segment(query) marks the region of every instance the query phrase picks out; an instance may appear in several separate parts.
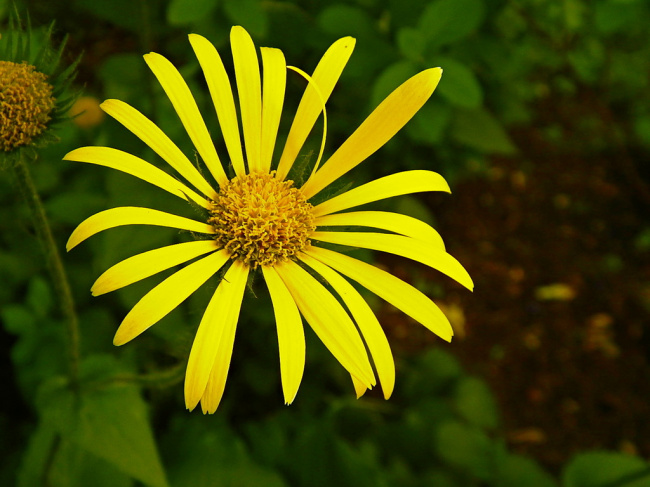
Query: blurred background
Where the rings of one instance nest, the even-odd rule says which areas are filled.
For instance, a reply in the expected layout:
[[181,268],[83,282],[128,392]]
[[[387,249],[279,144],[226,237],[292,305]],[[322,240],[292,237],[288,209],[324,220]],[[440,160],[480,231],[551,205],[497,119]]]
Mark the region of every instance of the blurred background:
[[[89,287],[104,270],[127,256],[178,241],[177,230],[134,226],[105,231],[64,256],[81,324],[82,377],[90,385],[81,400],[61,387],[66,371],[64,324],[27,208],[8,170],[0,173],[0,471],[0,485],[89,486],[513,486],[650,486],[650,362],[650,190],[649,3],[641,0],[109,0],[18,0],[15,5],[23,18],[29,13],[35,46],[53,19],[55,45],[68,36],[64,65],[81,58],[74,87],[81,96],[70,114],[84,113],[57,128],[58,143],[45,147],[31,169],[62,253],[69,234],[85,217],[119,205],[154,207],[190,216],[185,204],[126,174],[61,159],[69,150],[86,145],[104,145],[126,150],[161,166],[161,161],[133,135],[98,109],[105,98],[123,99],[153,119],[190,156],[192,146],[169,102],[141,57],[150,50],[163,54],[181,70],[209,124],[217,125],[206,85],[186,34],[200,33],[216,45],[230,70],[229,30],[232,25],[244,25],[258,46],[279,47],[290,63],[310,73],[328,46],[343,35],[357,38],[356,49],[328,103],[327,158],[391,90],[422,69],[441,65],[445,75],[430,101],[392,141],[348,176],[351,184],[405,169],[428,169],[441,173],[452,186],[452,195],[427,194],[395,198],[374,206],[419,217],[438,228],[449,250],[467,269],[477,285],[473,294],[427,268],[396,257],[359,253],[430,295],[448,315],[457,335],[449,345],[387,304],[368,295],[391,341],[398,369],[394,397],[385,402],[377,389],[357,401],[346,373],[309,330],[306,373],[294,405],[283,405],[273,314],[265,285],[255,285],[246,297],[223,402],[214,416],[184,410],[182,381],[189,348],[204,308],[217,283],[212,281],[144,335],[118,350],[111,339],[124,315],[166,272],[103,297],[91,298]],[[305,82],[290,73],[281,132],[285,137]],[[320,121],[300,157],[308,158],[319,150]],[[11,1],[0,0],[0,33],[6,30]]]

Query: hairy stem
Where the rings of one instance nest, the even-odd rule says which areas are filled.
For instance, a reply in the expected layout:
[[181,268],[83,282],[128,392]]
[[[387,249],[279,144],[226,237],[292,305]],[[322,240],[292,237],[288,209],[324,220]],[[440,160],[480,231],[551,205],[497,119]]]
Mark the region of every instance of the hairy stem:
[[72,387],[77,391],[79,372],[80,350],[80,341],[79,324],[69,283],[55,240],[40,197],[34,184],[25,156],[21,156],[14,168],[17,180],[22,194],[31,210],[35,230],[42,246],[48,268],[60,306],[61,311],[66,323],[66,339],[68,362],[68,371]]

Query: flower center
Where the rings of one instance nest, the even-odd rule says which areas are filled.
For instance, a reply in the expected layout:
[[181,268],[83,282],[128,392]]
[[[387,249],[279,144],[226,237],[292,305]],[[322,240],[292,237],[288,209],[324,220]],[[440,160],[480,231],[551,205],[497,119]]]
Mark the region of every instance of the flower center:
[[8,152],[20,146],[28,144],[45,130],[50,119],[50,113],[55,105],[55,99],[52,95],[53,87],[47,81],[47,76],[35,70],[34,66],[24,63],[20,64],[8,61],[0,61],[0,149]]
[[301,191],[293,186],[293,181],[281,181],[275,178],[275,171],[270,174],[254,173],[235,178],[221,188],[209,211],[211,215],[207,222],[216,229],[215,238],[220,247],[229,251],[233,259],[239,259],[255,269],[258,265],[272,265],[295,256],[298,252],[310,244],[309,237],[315,228],[311,204],[307,202]]

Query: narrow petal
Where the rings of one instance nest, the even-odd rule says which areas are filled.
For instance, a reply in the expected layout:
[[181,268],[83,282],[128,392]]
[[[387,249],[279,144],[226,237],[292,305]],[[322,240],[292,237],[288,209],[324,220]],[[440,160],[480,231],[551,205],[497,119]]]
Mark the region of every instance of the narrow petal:
[[389,398],[393,392],[395,381],[395,366],[389,343],[383,330],[374,313],[367,303],[354,287],[336,271],[306,254],[301,254],[300,259],[325,279],[340,296],[349,310],[364,338],[373,359],[385,398]]
[[353,37],[345,37],[337,41],[326,51],[312,75],[312,81],[319,87],[320,95],[311,83],[306,88],[298,108],[287,138],[277,171],[278,178],[282,179],[286,177],[322,110],[321,96],[326,103],[352,53],[356,42]]
[[101,295],[121,288],[156,274],[162,271],[183,263],[202,255],[217,250],[216,242],[212,240],[199,240],[172,245],[145,252],[126,259],[111,267],[98,278],[90,290],[93,296]]
[[453,331],[449,322],[440,309],[426,296],[417,289],[387,272],[354,258],[323,248],[312,246],[306,253],[355,281],[377,295],[429,329],[434,333],[447,341],[451,341]]
[[261,140],[261,160],[260,169],[264,172],[270,172],[272,159],[284,100],[286,84],[286,74],[287,70],[284,55],[279,49],[261,48],[263,68],[262,115]]
[[198,34],[190,34],[189,39],[206,78],[207,83],[219,121],[221,129],[233,167],[237,176],[246,174],[239,128],[239,124],[230,81],[221,58],[216,49],[208,40]]
[[293,261],[288,261],[280,265],[276,265],[275,268],[293,297],[302,314],[328,349],[349,373],[353,375],[369,389],[376,383],[364,345],[354,324],[347,313],[336,299],[328,290],[306,271]]
[[104,230],[120,226],[137,224],[169,227],[201,233],[213,234],[214,230],[211,225],[157,210],[138,207],[118,207],[100,212],[91,216],[82,222],[72,233],[66,245],[67,252],[86,239]]
[[137,110],[129,105],[119,100],[110,99],[105,101],[100,105],[103,111],[115,119],[145,143],[183,177],[205,195],[211,198],[215,197],[216,192],[182,152],[159,127]]
[[178,180],[151,164],[135,156],[117,149],[106,147],[82,147],[66,154],[63,159],[73,161],[95,164],[115,169],[137,177],[183,199],[190,199],[205,208],[209,208],[207,200]]
[[424,71],[412,77],[390,94],[369,116],[361,125],[340,147],[321,168],[308,180],[303,189],[308,198],[316,194],[328,185],[369,157],[387,142],[408,122],[430,97],[438,84],[442,73],[441,68],[433,68]]
[[267,266],[261,266],[272,300],[278,337],[282,385],[285,404],[291,404],[296,396],[304,372],[306,348],[302,320],[297,306],[294,299],[284,283],[273,267]]
[[315,223],[318,227],[325,226],[357,226],[377,228],[401,234],[430,244],[441,250],[445,250],[444,243],[439,233],[429,225],[422,221],[406,215],[396,213],[380,211],[357,211],[353,212],[340,213],[321,216],[315,219]]
[[223,249],[188,265],[164,280],[140,299],[123,320],[115,335],[113,343],[117,346],[123,345],[137,336],[156,323],[174,309],[186,299],[213,275],[229,260],[229,253]]
[[233,348],[235,333],[248,274],[248,268],[236,260],[227,271],[212,298],[204,314],[195,337],[188,361],[185,382],[185,399],[187,408],[192,411],[201,399],[204,412],[213,413],[217,408],[223,394]]
[[249,172],[256,172],[260,170],[262,111],[261,87],[259,63],[254,43],[246,30],[239,26],[231,28],[231,44],[240,105],[240,108]]
[[171,62],[161,55],[156,53],[144,54],[145,61],[158,80],[171,102],[193,143],[212,175],[221,187],[229,181],[218,156],[210,135],[190,90],[181,75]]
[[351,377],[355,391],[355,392],[357,399],[361,398],[365,393],[368,390],[364,384],[353,376],[352,374]]
[[412,238],[399,235],[365,232],[313,232],[311,239],[332,243],[376,250],[396,254],[417,261],[437,270],[450,277],[469,289],[473,291],[473,281],[465,269],[453,256],[442,250],[433,247],[429,244]]
[[364,204],[396,196],[420,192],[437,191],[450,192],[449,186],[441,175],[432,171],[420,170],[412,170],[393,174],[371,181],[325,201],[314,208],[314,216],[321,216]]

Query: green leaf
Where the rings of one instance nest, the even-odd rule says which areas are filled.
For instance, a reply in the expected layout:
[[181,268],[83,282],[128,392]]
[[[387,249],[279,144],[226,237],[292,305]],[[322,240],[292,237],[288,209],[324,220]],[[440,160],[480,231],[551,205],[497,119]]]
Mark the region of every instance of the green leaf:
[[99,67],[98,74],[104,85],[105,96],[109,98],[116,98],[127,101],[136,101],[140,90],[136,89],[143,84],[145,69],[145,63],[140,55],[129,53],[112,55]]
[[205,18],[209,16],[218,4],[218,0],[171,0],[167,10],[167,20],[172,25],[185,25],[204,20]]
[[500,487],[556,487],[557,483],[551,475],[540,467],[537,463],[530,459],[519,455],[507,454],[498,461],[499,473],[496,484]]
[[145,403],[141,397],[139,391],[135,386],[117,382],[111,382],[110,377],[120,372],[111,356],[93,356],[83,364],[83,374],[87,381],[91,378],[105,385],[101,387],[85,388],[78,399],[62,380],[48,382],[42,388],[36,401],[45,424],[55,429],[64,439],[72,441],[84,450],[109,463],[122,472],[152,487],[164,487],[168,486],[158,454]]
[[265,37],[268,30],[268,16],[262,5],[261,0],[224,0],[224,10],[229,20],[235,25],[241,25],[254,37]]
[[419,29],[432,46],[439,46],[455,42],[466,37],[479,27],[484,17],[484,6],[482,0],[435,0],[426,7],[421,16],[418,25]]
[[397,31],[397,44],[402,54],[405,58],[415,62],[419,62],[423,61],[423,56],[426,43],[426,39],[420,30],[409,27],[403,27]]
[[410,123],[406,125],[406,132],[413,140],[433,145],[441,142],[451,120],[451,114],[452,110],[449,105],[430,100],[419,110]]
[[441,458],[452,466],[466,470],[472,475],[483,480],[488,480],[493,477],[494,461],[496,454],[495,446],[483,431],[475,427],[455,421],[447,421],[439,427],[434,439],[435,448]]
[[638,457],[612,452],[589,452],[575,456],[565,468],[562,474],[562,482],[564,487],[609,487],[614,485],[622,487],[650,487],[650,465]]
[[254,462],[250,457],[242,440],[233,434],[224,421],[210,421],[210,425],[206,428],[206,419],[203,415],[177,416],[170,427],[168,435],[163,441],[164,451],[169,457],[169,473],[171,485],[175,487],[198,486],[241,487],[256,486],[283,487],[287,485],[278,474]]
[[496,403],[492,394],[489,388],[485,382],[477,378],[471,377],[466,377],[461,379],[457,385],[455,401],[457,410],[461,417],[462,417],[470,423],[482,428],[491,429],[495,429],[498,424],[498,412]]
[[351,35],[358,38],[368,38],[374,35],[374,28],[371,19],[365,11],[359,8],[342,4],[337,4],[326,8],[320,14],[318,18],[318,22],[321,28],[326,32],[335,36],[347,36]]
[[438,395],[443,391],[449,389],[462,375],[462,369],[456,358],[452,355],[440,349],[432,349],[421,356],[413,371],[405,377],[406,382],[404,388],[407,397],[415,399],[422,397],[428,397]]
[[43,278],[36,276],[30,280],[27,292],[26,302],[33,311],[36,316],[42,318],[48,316],[52,311],[54,302],[50,285]]
[[637,24],[643,13],[643,2],[628,2],[617,0],[598,1],[594,6],[595,10],[595,25],[598,30],[604,34],[610,34],[621,31],[628,28],[629,26]]
[[388,66],[378,77],[373,86],[371,98],[371,103],[373,107],[378,105],[394,90],[411,77],[417,73],[415,66],[409,61],[399,61]]
[[56,430],[41,423],[31,436],[17,475],[17,487],[31,487],[37,485],[47,485],[51,487],[133,487],[133,482],[130,477],[118,470],[109,463],[89,453],[72,441],[60,437]]
[[132,31],[137,32],[142,28],[142,11],[140,3],[132,0],[95,0],[91,2],[84,0],[75,0],[74,3],[76,7],[90,12],[98,18],[109,22]]
[[9,305],[4,305],[0,313],[5,330],[10,333],[17,335],[20,335],[31,332],[34,328],[36,323],[36,319],[33,313],[25,307],[21,305],[7,304]]
[[105,198],[97,194],[86,192],[74,191],[70,190],[56,195],[49,199],[46,205],[47,214],[51,217],[53,221],[73,225],[77,224],[88,216],[89,212],[98,212],[106,208],[106,202]]
[[489,112],[483,109],[476,110],[458,110],[455,114],[452,123],[451,134],[454,139],[461,143],[483,152],[488,153],[513,154],[517,150],[502,126]]
[[443,74],[436,91],[452,104],[460,107],[469,109],[481,107],[483,101],[483,92],[482,88],[474,74],[466,65],[456,60],[448,58],[436,57],[434,63],[443,68]]

